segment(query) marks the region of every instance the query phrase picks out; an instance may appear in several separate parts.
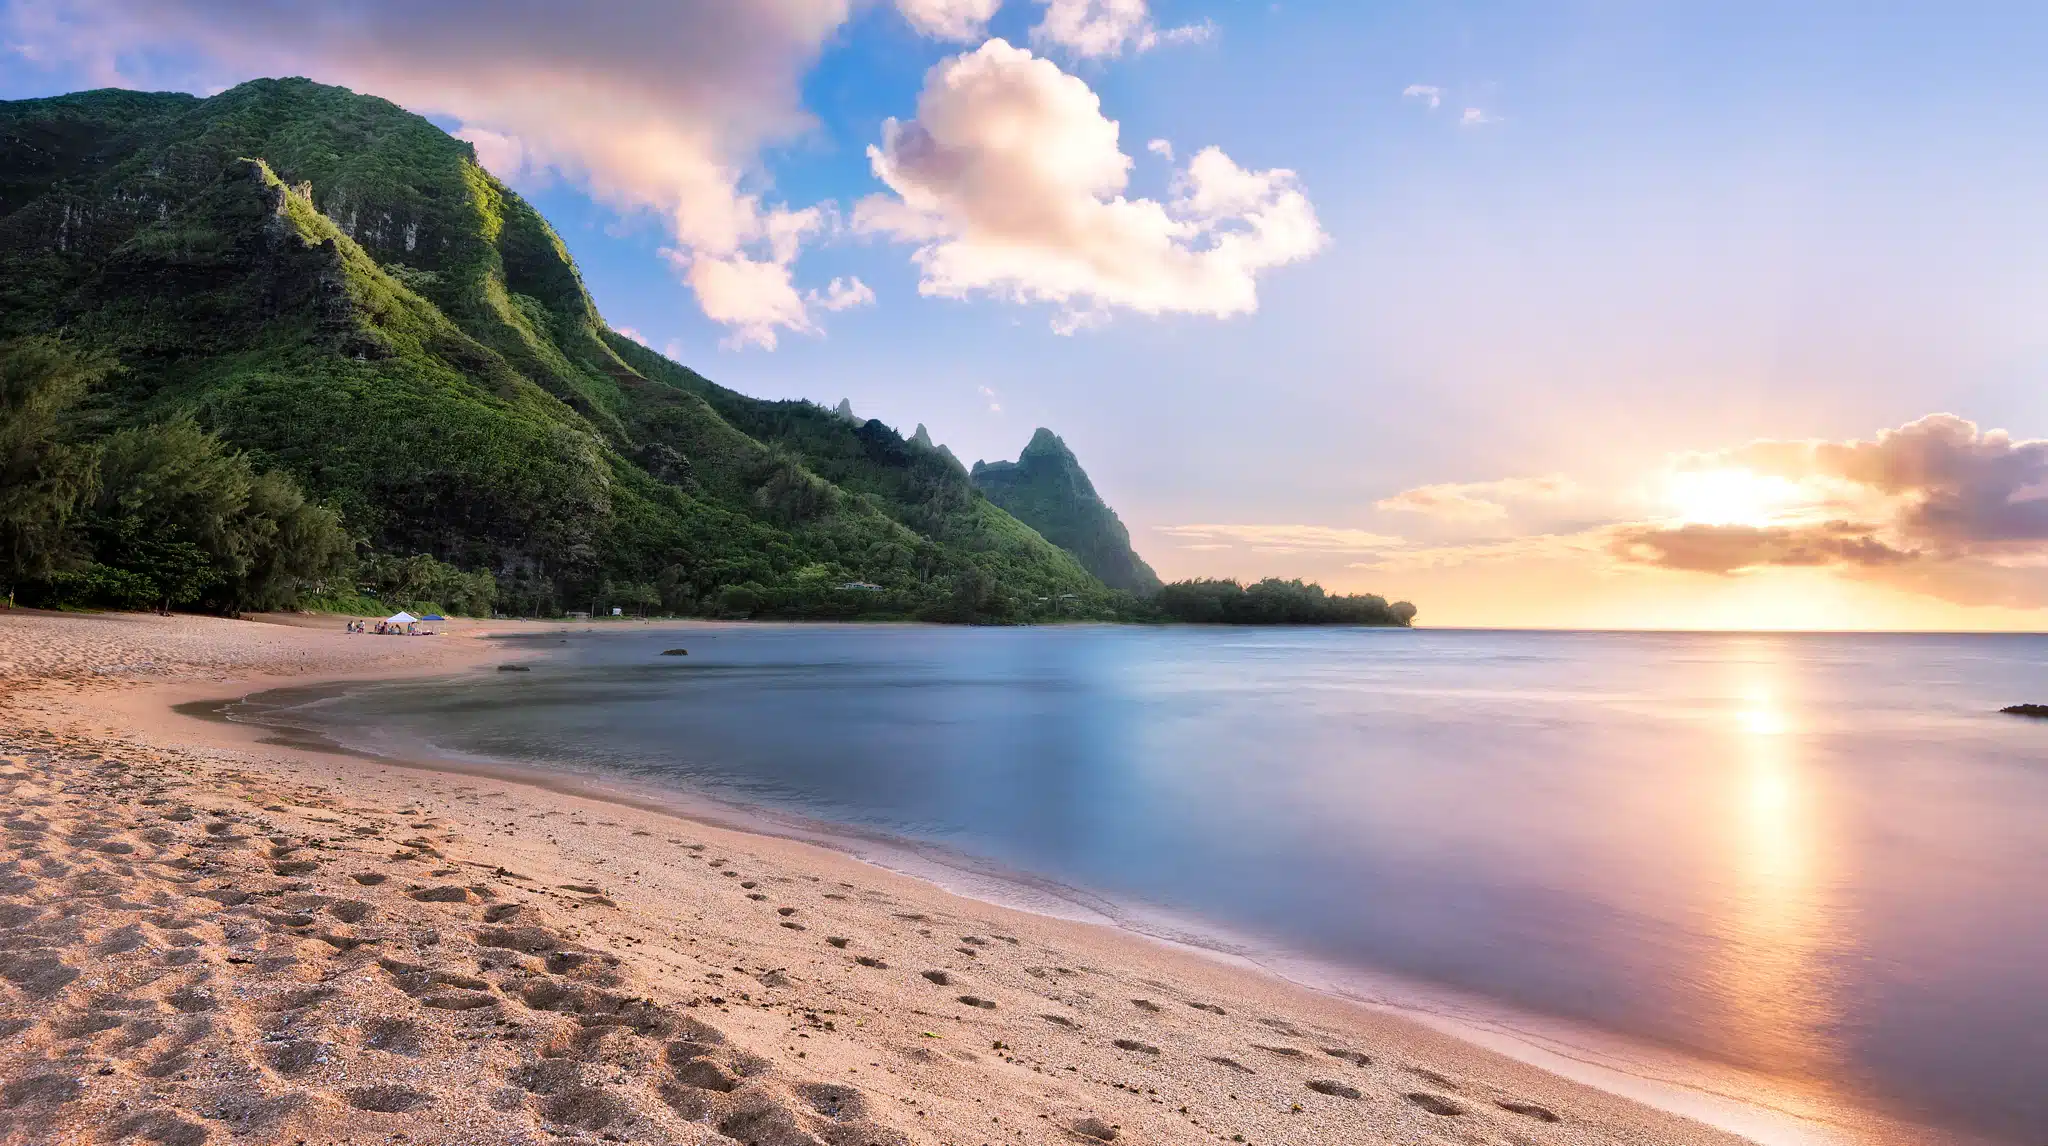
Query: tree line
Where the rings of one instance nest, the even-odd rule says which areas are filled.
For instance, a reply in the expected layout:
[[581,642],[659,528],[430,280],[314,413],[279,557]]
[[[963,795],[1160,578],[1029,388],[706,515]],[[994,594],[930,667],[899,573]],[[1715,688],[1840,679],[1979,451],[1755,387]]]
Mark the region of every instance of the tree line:
[[1149,601],[1162,619],[1185,623],[1249,625],[1335,625],[1409,626],[1418,610],[1406,601],[1389,603],[1385,598],[1373,594],[1329,595],[1319,584],[1270,577],[1247,586],[1232,579],[1196,579],[1164,585]]
[[52,606],[83,605],[133,609],[199,607],[221,612],[300,608],[312,603],[363,604],[359,577],[374,591],[389,587],[404,601],[436,601],[459,611],[489,613],[494,588],[488,573],[463,573],[430,558],[361,557],[337,510],[308,498],[293,477],[279,469],[262,469],[185,414],[95,435],[77,411],[90,390],[115,370],[112,360],[43,334],[0,342],[0,588],[9,600]]
[[[336,507],[310,498],[287,471],[261,466],[186,415],[95,433],[96,420],[79,412],[90,391],[118,368],[110,358],[42,334],[0,342],[0,588],[9,603],[163,610],[194,607],[223,613],[315,607],[362,614],[400,605],[487,616],[501,603],[522,612],[556,612],[551,598],[520,610],[530,588],[501,584],[486,570],[467,571],[424,554],[402,557],[375,552],[350,533]],[[674,570],[647,581],[603,579],[591,593],[593,609],[795,618],[904,617],[967,623],[1028,622],[1078,616],[1210,624],[1409,625],[1416,608],[1374,595],[1332,595],[1316,584],[1270,578],[1246,586],[1234,580],[1197,579],[1167,585],[1148,598],[1115,591],[1087,601],[1018,591],[975,565],[929,581],[853,588],[845,565],[812,561],[785,577],[718,576],[718,569]],[[838,491],[792,464],[761,493],[795,517],[815,511],[816,490]],[[943,495],[971,489],[959,474],[911,468],[902,478],[926,496],[901,499],[930,512]],[[721,547],[720,552],[753,553],[754,546]]]

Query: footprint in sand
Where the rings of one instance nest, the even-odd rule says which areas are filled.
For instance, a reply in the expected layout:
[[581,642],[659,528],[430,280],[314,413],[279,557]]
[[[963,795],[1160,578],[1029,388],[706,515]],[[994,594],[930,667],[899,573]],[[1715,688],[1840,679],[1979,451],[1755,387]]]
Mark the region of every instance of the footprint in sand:
[[1315,1092],[1331,1096],[1354,1100],[1362,1098],[1361,1091],[1350,1085],[1334,1080],[1312,1080],[1305,1083],[1306,1087]]
[[1119,1129],[1097,1117],[1084,1117],[1071,1123],[1070,1128],[1075,1135],[1103,1142],[1113,1142],[1119,1135]]
[[1554,1124],[1561,1121],[1560,1116],[1543,1106],[1519,1101],[1495,1100],[1495,1105],[1503,1110],[1546,1123]]
[[1461,1105],[1447,1098],[1424,1092],[1412,1092],[1402,1095],[1408,1102],[1432,1114],[1447,1117],[1462,1116],[1466,1112]]
[[355,1088],[345,1092],[344,1099],[352,1108],[379,1113],[399,1114],[412,1112],[433,1103],[433,1096],[425,1092],[398,1085],[383,1084]]
[[1421,1067],[1410,1066],[1405,1069],[1413,1074],[1447,1090],[1457,1091],[1461,1088],[1451,1079],[1437,1072]]
[[372,1019],[363,1026],[363,1045],[369,1048],[407,1056],[417,1056],[424,1051],[424,1038],[421,1030],[415,1022],[401,1017],[387,1016]]

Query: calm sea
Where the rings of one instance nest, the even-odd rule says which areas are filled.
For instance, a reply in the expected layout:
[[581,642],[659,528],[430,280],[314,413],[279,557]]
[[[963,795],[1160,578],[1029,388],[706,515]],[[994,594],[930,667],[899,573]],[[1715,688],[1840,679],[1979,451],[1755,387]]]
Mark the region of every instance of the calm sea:
[[1784,1094],[1820,1096],[2013,1146],[2048,1144],[2048,725],[1997,714],[2006,703],[2048,700],[2048,638],[2021,636],[1597,634],[1425,631],[716,626],[507,641],[506,658],[534,664],[531,674],[484,672],[446,681],[353,687],[302,705],[290,718],[379,750],[466,756],[614,778],[822,820],[1067,887],[1119,917],[1282,960],[1495,1006],[1562,1046],[1593,1031],[1784,1084]]

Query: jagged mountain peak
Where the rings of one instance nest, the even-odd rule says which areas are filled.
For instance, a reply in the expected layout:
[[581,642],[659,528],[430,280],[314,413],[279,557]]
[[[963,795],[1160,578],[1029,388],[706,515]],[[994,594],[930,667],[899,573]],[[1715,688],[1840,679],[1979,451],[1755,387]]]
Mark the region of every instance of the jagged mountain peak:
[[975,484],[991,500],[1077,558],[1083,566],[1110,587],[1142,595],[1156,591],[1161,583],[1154,572],[1133,550],[1127,529],[1098,493],[1073,451],[1050,429],[1039,426],[1017,461],[977,462],[971,471]]

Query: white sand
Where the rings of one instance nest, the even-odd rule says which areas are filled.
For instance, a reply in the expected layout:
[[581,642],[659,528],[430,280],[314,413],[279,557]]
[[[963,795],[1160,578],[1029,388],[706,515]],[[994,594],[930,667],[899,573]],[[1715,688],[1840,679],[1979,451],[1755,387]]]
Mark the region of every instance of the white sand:
[[853,1146],[888,1143],[1602,1143],[1708,1144],[1740,1139],[1534,1069],[1403,1019],[1127,933],[990,906],[831,851],[530,784],[266,746],[248,729],[175,715],[171,703],[299,680],[455,670],[494,659],[480,624],[431,639],[343,635],[341,624],[0,614],[0,791],[7,793],[0,895],[0,1135],[7,1141],[536,1143],[567,1140]]

